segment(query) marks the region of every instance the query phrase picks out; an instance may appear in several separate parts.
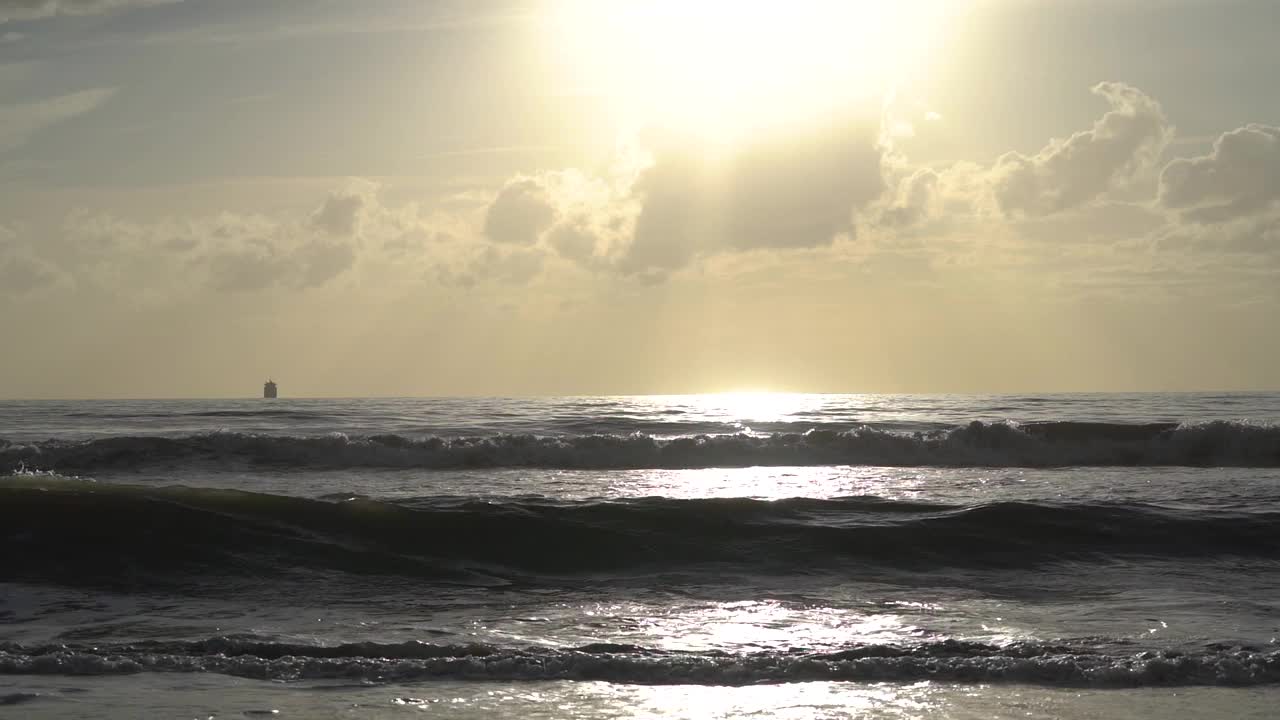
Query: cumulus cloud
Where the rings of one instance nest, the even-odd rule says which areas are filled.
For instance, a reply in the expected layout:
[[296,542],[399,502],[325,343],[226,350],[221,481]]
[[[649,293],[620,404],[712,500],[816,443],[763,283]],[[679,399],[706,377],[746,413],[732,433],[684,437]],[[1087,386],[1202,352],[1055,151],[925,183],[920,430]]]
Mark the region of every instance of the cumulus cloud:
[[471,244],[453,248],[454,252],[442,257],[435,267],[434,278],[441,285],[471,289],[485,282],[496,282],[511,286],[526,285],[535,279],[543,270],[549,255],[543,248],[503,245],[482,245]]
[[531,245],[536,242],[540,234],[550,226],[556,217],[556,210],[549,196],[547,186],[538,178],[521,177],[508,181],[487,210],[484,226],[485,235],[496,242],[517,245]]
[[287,276],[293,267],[286,253],[280,251],[268,238],[249,238],[212,251],[206,260],[209,283],[216,290],[237,292],[256,291],[274,286]]
[[[195,223],[189,228],[194,237],[195,252],[206,261],[211,284],[217,289],[232,291],[256,291],[275,287],[305,289],[321,287],[355,266],[360,245],[355,237],[360,228],[360,214],[368,209],[369,198],[357,193],[345,191],[330,194],[310,216],[306,224],[260,218],[227,217],[211,227],[204,223]],[[326,234],[317,236],[310,228],[320,228]]]
[[[628,243],[636,212],[629,197],[634,183],[634,172],[616,177],[596,177],[571,169],[540,173],[535,176],[518,176],[508,181],[484,211],[482,236],[505,248],[500,254],[478,249],[475,261],[466,267],[453,268],[443,274],[448,283],[458,285],[474,284],[478,279],[503,277],[521,279],[528,273],[482,271],[481,267],[488,263],[525,268],[539,266],[549,253],[586,267],[605,268],[615,263],[619,248]],[[520,249],[536,250],[537,262],[510,259],[521,256]]]
[[93,110],[111,97],[116,91],[111,88],[99,88],[72,93],[38,101],[0,106],[0,153],[12,150],[24,144],[37,132],[51,125]]
[[1210,153],[1199,157],[1175,159],[1166,166],[1160,176],[1159,201],[1165,207],[1182,211],[1185,218],[1200,222],[1225,222],[1264,211],[1280,202],[1280,127],[1251,124],[1226,133],[1217,138]]
[[366,197],[357,191],[333,192],[312,216],[312,224],[330,235],[339,236],[353,236],[358,233],[361,215],[366,203]]
[[802,249],[830,244],[838,234],[852,232],[852,212],[882,194],[882,151],[874,128],[850,124],[811,129],[807,132],[767,135],[738,149],[708,148],[688,138],[667,136],[653,145],[653,164],[641,174],[632,190],[640,208],[631,244],[620,264],[626,272],[663,271],[682,267],[694,257],[707,252],[760,249]]
[[812,128],[805,132],[766,133],[734,147],[711,143],[697,137],[650,129],[619,153],[609,171],[595,177],[573,170],[512,178],[487,209],[484,234],[496,243],[527,247],[542,246],[567,259],[589,267],[654,278],[684,267],[700,256],[754,250],[792,250],[830,245],[838,235],[853,233],[852,213],[878,196],[885,189],[881,171],[882,154],[875,127],[851,124]]
[[252,292],[278,287],[305,289],[320,287],[352,267],[356,258],[356,251],[350,244],[316,239],[299,242],[278,234],[272,237],[239,238],[223,246],[208,248],[202,263],[206,265],[210,286],[217,290],[239,292]]
[[68,279],[67,285],[86,292],[163,303],[202,293],[230,294],[310,290],[330,286],[362,265],[368,266],[354,282],[365,280],[382,286],[397,282],[419,282],[430,252],[442,252],[444,248],[413,247],[412,239],[432,236],[430,218],[421,217],[415,204],[393,209],[380,204],[370,185],[355,184],[328,195],[312,211],[269,216],[228,212],[213,216],[132,221],[101,213],[73,212],[60,225],[0,232],[1,283],[11,287],[37,287]]
[[[1123,83],[1103,82],[1091,89],[1111,106],[1089,129],[1076,132],[1066,139],[1053,139],[1033,155],[1008,151],[989,166],[964,161],[941,169],[915,165],[902,151],[902,144],[893,132],[881,131],[888,151],[885,166],[890,189],[864,217],[870,223],[886,229],[905,229],[929,222],[953,225],[968,220],[1035,220],[1110,202],[1116,191],[1140,186],[1155,179],[1158,161],[1172,139],[1174,132],[1159,103],[1139,90]],[[886,123],[899,121],[887,116]]]
[[600,234],[587,217],[580,216],[558,223],[547,235],[547,243],[564,258],[583,264],[590,264],[596,257],[603,244]]
[[306,288],[320,287],[353,267],[356,260],[356,250],[350,243],[318,240],[312,240],[303,244],[294,251],[294,259],[298,264],[299,270],[295,281],[299,287]]
[[472,274],[481,279],[498,279],[513,284],[523,284],[532,280],[541,270],[546,257],[545,253],[539,249],[514,248],[502,250],[489,246],[471,261],[470,268]]
[[60,15],[82,15],[103,13],[128,7],[149,6],[178,2],[182,0],[0,0],[0,22],[29,20]]
[[1033,156],[1010,152],[999,158],[990,173],[994,197],[1000,209],[1007,214],[1043,215],[1076,207],[1095,199],[1112,189],[1133,180],[1143,171],[1151,169],[1172,138],[1172,130],[1159,103],[1134,87],[1119,82],[1103,82],[1091,89],[1112,106],[1089,130],[1078,132],[1066,139],[1054,139]]
[[935,205],[939,190],[940,176],[938,172],[929,168],[921,168],[911,173],[900,182],[880,215],[881,224],[891,227],[899,227],[917,224],[930,214]]

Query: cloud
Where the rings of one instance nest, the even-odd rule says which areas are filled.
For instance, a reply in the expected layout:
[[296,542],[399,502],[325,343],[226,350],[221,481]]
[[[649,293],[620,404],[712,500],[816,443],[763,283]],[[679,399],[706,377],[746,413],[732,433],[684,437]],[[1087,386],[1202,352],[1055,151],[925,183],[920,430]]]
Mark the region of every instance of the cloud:
[[261,291],[276,287],[307,289],[320,287],[354,266],[357,253],[351,244],[317,239],[301,242],[292,241],[288,236],[242,238],[229,246],[210,248],[205,259],[210,287],[221,291],[244,292]]
[[583,266],[656,280],[704,256],[758,250],[786,251],[830,245],[838,235],[853,233],[852,213],[883,193],[882,154],[875,127],[851,123],[764,133],[734,146],[659,129],[649,129],[622,147],[607,169],[595,176],[572,169],[512,178],[485,212],[484,235],[498,244],[523,247],[542,247]]
[[441,257],[434,269],[434,279],[442,285],[471,289],[484,282],[497,281],[505,285],[522,286],[531,282],[542,272],[549,255],[543,248],[486,244],[482,245],[468,244],[461,248],[454,248],[454,252]]
[[182,0],[0,0],[0,22],[31,20],[60,15],[84,15],[104,13],[128,7],[142,7],[178,2]]
[[641,173],[631,191],[639,209],[631,245],[619,262],[624,272],[666,271],[680,268],[700,254],[758,249],[800,249],[829,245],[839,233],[852,233],[852,213],[883,193],[882,154],[875,128],[854,124],[840,124],[794,133],[769,133],[739,148],[717,148],[687,137],[667,135],[648,140],[654,163]]
[[[329,194],[304,223],[227,215],[214,224],[198,223],[190,226],[191,244],[197,257],[207,262],[209,281],[213,288],[228,291],[258,291],[273,288],[311,289],[323,286],[354,267],[362,246],[358,238],[364,213],[378,210],[375,198],[355,190],[345,190]],[[316,237],[313,227],[324,231],[324,235]]]
[[[1158,160],[1173,139],[1173,130],[1158,102],[1137,89],[1122,83],[1104,81],[1091,90],[1108,101],[1110,108],[1087,130],[1078,131],[1065,139],[1053,139],[1033,155],[1008,151],[989,166],[966,161],[939,168],[916,165],[903,152],[905,146],[890,128],[882,129],[882,141],[886,148],[885,171],[891,190],[864,215],[864,220],[883,229],[918,229],[927,222],[939,229],[973,221],[1034,220],[1107,204],[1118,191],[1142,186],[1155,180]],[[902,124],[895,114],[886,113],[885,124]]]
[[212,288],[221,291],[244,292],[264,290],[278,284],[293,267],[284,253],[279,250],[266,238],[252,238],[239,243],[233,247],[223,247],[211,253],[207,259],[208,282]]
[[300,288],[313,288],[322,286],[351,268],[356,260],[356,250],[350,243],[321,240],[310,240],[295,250],[293,259],[298,263],[299,269],[295,281]]
[[34,134],[51,125],[88,112],[98,107],[114,95],[115,88],[100,88],[78,92],[38,101],[18,104],[0,105],[0,154],[12,150],[26,143]]
[[890,227],[901,227],[917,224],[930,214],[935,205],[939,190],[940,176],[938,172],[929,168],[922,168],[913,172],[900,182],[894,191],[894,196],[880,214],[880,223]]
[[525,284],[532,280],[542,269],[546,255],[541,249],[513,248],[500,250],[491,246],[484,249],[470,264],[470,274],[481,279],[498,279],[513,284]]
[[72,280],[78,294],[110,302],[124,301],[160,307],[187,300],[217,303],[239,300],[267,305],[306,293],[333,298],[358,289],[366,298],[406,297],[445,285],[468,287],[483,283],[510,286],[526,285],[538,277],[553,254],[547,247],[500,244],[487,241],[480,232],[484,209],[480,202],[425,211],[413,201],[397,206],[386,205],[378,195],[380,184],[348,179],[340,189],[324,194],[314,206],[270,214],[225,212],[216,215],[154,218],[142,222],[99,212],[72,211],[59,226],[25,229],[13,242],[38,256]]
[[73,212],[60,224],[0,232],[0,263],[4,263],[4,278],[11,283],[47,284],[46,279],[69,278],[71,288],[98,296],[164,304],[203,294],[283,293],[326,288],[345,276],[376,289],[420,282],[428,254],[437,254],[453,248],[410,246],[413,238],[431,237],[433,228],[413,204],[393,209],[380,204],[372,183],[352,182],[344,189],[328,194],[313,210],[268,216],[227,212],[218,215],[133,221],[102,213]]
[[333,192],[312,216],[313,225],[331,235],[338,236],[353,236],[358,234],[362,211],[366,203],[366,196],[355,191]]
[[547,244],[564,258],[586,265],[590,263],[596,258],[598,249],[603,245],[600,235],[592,226],[589,218],[579,216],[557,224],[547,235]]
[[1258,213],[1280,203],[1280,127],[1252,124],[1225,133],[1217,138],[1210,153],[1199,157],[1175,159],[1166,166],[1160,176],[1158,199],[1164,207],[1181,211],[1184,217],[1195,222],[1225,222]]
[[1012,151],[999,158],[990,172],[995,201],[1005,214],[1044,215],[1077,207],[1135,179],[1140,173],[1152,167],[1172,138],[1172,130],[1159,103],[1132,86],[1116,82],[1103,82],[1093,87],[1092,92],[1106,99],[1111,107],[1089,130],[1075,133],[1065,140],[1055,139],[1031,157]]
[[543,182],[537,178],[519,177],[507,182],[487,210],[484,225],[484,234],[495,242],[517,245],[533,245],[542,232],[551,226],[556,216],[556,209]]
[[1232,257],[1238,264],[1240,255],[1253,256],[1254,262],[1248,268],[1255,270],[1268,267],[1280,272],[1280,264],[1275,263],[1280,259],[1280,212],[1272,212],[1254,216],[1240,217],[1204,225],[1198,224],[1170,223],[1153,236],[1155,245],[1161,252],[1176,252],[1197,253],[1203,256],[1219,256]]
[[[1118,274],[1151,271],[1155,249],[1198,240],[1205,258],[1249,255],[1272,257],[1280,226],[1270,209],[1280,202],[1280,129],[1253,124],[1222,136],[1210,155],[1159,165],[1175,131],[1158,102],[1133,86],[1108,81],[1092,88],[1109,106],[1088,128],[1048,142],[1034,154],[1008,152],[986,166],[966,161],[939,168],[912,164],[901,141],[905,131],[848,123],[758,133],[736,144],[651,128],[639,135],[596,175],[570,170],[517,176],[506,184],[484,213],[485,235],[494,245],[450,266],[451,279],[464,285],[488,278],[524,283],[541,269],[572,266],[657,282],[704,259],[713,273],[760,270],[786,256],[807,264],[819,257],[863,267],[908,260],[915,263],[907,273],[918,280],[962,267],[984,272],[1086,273],[1111,268]],[[1159,204],[1202,221],[1207,212],[1255,212],[1254,221],[1237,223],[1211,236],[1169,224]],[[1072,268],[1058,266],[1062,252],[1078,252]],[[922,108],[918,124],[939,121]],[[1158,184],[1160,204],[1150,203]]]

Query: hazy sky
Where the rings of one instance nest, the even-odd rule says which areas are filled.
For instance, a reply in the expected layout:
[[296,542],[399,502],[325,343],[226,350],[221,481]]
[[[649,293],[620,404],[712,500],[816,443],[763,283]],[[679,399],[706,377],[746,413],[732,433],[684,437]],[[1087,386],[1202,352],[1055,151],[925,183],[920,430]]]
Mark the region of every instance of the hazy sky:
[[0,0],[0,397],[250,396],[270,374],[286,396],[689,392],[746,389],[870,392],[1245,389],[1280,387],[1280,16],[1276,0],[856,0],[760,2],[745,0]]

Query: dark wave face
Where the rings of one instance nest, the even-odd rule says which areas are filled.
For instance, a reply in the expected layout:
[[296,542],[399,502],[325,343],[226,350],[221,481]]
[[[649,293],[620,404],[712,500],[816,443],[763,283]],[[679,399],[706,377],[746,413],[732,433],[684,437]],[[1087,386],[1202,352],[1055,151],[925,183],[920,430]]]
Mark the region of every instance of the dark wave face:
[[0,645],[0,674],[118,675],[147,671],[178,672],[210,672],[275,681],[334,679],[381,682],[440,680],[499,681],[568,680],[655,684],[751,685],[761,683],[832,681],[1015,683],[1076,687],[1245,686],[1280,683],[1280,651],[1246,647],[1209,646],[1199,651],[1150,651],[1126,654],[1102,651],[1083,643],[1017,643],[1001,645],[953,640],[910,645],[865,644],[838,651],[812,651],[801,648],[740,654],[668,651],[633,645],[601,643],[569,648],[507,648],[484,644],[446,645],[412,642],[390,644],[368,643],[326,646],[219,637],[195,642],[160,642],[94,647]]
[[1086,562],[1122,558],[1242,557],[1280,559],[1280,512],[1191,511],[1139,505],[1006,502],[965,507],[857,497],[829,500],[670,499],[652,498],[607,502],[489,501],[431,498],[392,503],[364,499],[336,502],[235,491],[172,487],[158,488],[17,477],[0,486],[0,519],[6,550],[0,580],[139,587],[177,585],[192,579],[240,578],[271,583],[320,573],[329,578],[367,582],[378,576],[481,585],[534,580],[543,576],[635,576],[712,567],[778,575],[881,567],[931,569],[959,567],[1030,568],[1066,561]]
[[505,435],[459,438],[413,438],[397,435],[299,437],[234,433],[206,433],[177,437],[115,437],[76,441],[57,440],[29,443],[0,441],[0,472],[24,468],[83,474],[194,464],[267,466],[275,469],[390,468],[452,469],[517,467],[580,469],[619,469],[845,465],[991,467],[1129,466],[1280,467],[1280,426],[1217,421],[1198,424],[1125,424],[1069,422],[971,424],[945,430],[906,433],[865,426],[846,431],[818,430],[802,433],[710,435],[664,439],[642,434],[561,436]]

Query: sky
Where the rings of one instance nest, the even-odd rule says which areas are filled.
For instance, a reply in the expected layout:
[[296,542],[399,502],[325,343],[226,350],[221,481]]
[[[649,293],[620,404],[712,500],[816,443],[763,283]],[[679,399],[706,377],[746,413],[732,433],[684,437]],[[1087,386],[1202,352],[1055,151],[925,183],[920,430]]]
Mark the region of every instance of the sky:
[[622,394],[759,390],[829,392],[998,392],[1248,390],[1280,388],[1280,98],[1273,85],[1280,72],[1280,4],[1271,0],[792,0],[788,2],[641,0],[0,0],[0,398],[250,397],[272,376],[285,396]]

